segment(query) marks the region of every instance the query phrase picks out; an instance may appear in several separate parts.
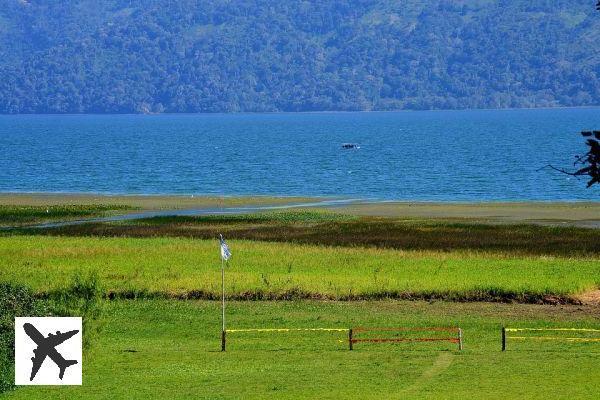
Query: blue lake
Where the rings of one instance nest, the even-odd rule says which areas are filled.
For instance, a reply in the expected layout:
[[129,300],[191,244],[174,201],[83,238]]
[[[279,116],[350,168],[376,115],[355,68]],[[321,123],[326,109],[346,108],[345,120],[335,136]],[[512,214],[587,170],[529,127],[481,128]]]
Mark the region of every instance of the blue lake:
[[[600,188],[585,189],[585,179],[578,180],[548,169],[537,170],[550,163],[570,170],[575,155],[585,152],[584,140],[579,134],[580,130],[600,129],[600,109],[541,109],[533,110],[439,111],[431,112],[195,115],[104,115],[60,116],[36,115],[0,116],[0,192],[70,192],[176,194],[349,196],[353,198],[454,201],[498,200],[600,200]],[[340,145],[347,142],[359,144],[360,149],[344,150]]]

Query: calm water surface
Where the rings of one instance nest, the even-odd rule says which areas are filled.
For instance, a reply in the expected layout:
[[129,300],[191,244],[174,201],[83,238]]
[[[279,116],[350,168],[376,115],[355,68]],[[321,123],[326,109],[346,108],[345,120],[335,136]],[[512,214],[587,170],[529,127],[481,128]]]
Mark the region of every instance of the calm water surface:
[[[0,116],[0,192],[80,192],[164,194],[168,193],[237,195],[242,194],[343,196],[378,199],[464,201],[485,200],[600,200],[600,188],[585,189],[585,180],[577,180],[550,170],[536,171],[547,164],[570,168],[574,155],[585,151],[583,139],[577,132],[586,129],[600,129],[600,109],[546,109],[540,110],[460,111],[378,113],[258,114],[218,115],[170,115]],[[361,149],[342,150],[341,143],[357,143]]]

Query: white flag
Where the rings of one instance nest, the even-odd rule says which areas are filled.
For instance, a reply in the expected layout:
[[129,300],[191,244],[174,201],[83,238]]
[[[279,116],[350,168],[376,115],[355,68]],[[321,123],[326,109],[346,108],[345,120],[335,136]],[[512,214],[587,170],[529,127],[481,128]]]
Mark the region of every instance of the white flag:
[[221,256],[223,260],[228,261],[232,254],[231,253],[228,246],[223,238],[222,234],[221,236],[220,234],[220,246]]

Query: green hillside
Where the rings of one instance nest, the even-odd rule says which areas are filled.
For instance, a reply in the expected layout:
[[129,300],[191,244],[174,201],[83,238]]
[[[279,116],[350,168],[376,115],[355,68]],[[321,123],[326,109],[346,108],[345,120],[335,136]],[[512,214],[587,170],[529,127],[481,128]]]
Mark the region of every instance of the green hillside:
[[4,0],[0,12],[0,113],[79,113],[364,110],[578,106],[600,104],[600,41],[596,40],[600,27],[600,16],[591,0],[574,0],[534,2],[522,0],[449,1],[445,0],[326,0],[313,1],[227,0],[113,0],[99,1],[79,0],[49,1],[37,0]]

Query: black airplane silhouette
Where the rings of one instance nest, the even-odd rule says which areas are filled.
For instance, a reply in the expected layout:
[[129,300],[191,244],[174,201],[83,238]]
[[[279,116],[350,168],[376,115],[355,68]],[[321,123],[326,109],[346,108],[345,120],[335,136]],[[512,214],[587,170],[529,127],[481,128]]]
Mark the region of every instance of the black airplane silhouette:
[[38,346],[35,350],[33,350],[35,356],[31,358],[32,364],[32,369],[30,379],[31,382],[39,370],[47,355],[60,369],[59,377],[62,381],[66,367],[79,363],[75,360],[67,360],[54,348],[57,346],[78,333],[78,330],[74,330],[63,333],[57,330],[56,335],[50,333],[46,339],[31,323],[25,323],[23,327],[26,333]]

